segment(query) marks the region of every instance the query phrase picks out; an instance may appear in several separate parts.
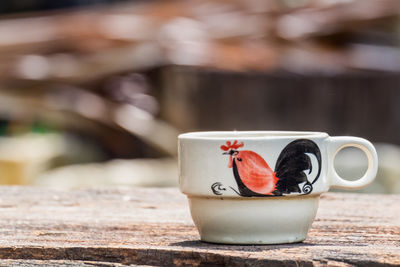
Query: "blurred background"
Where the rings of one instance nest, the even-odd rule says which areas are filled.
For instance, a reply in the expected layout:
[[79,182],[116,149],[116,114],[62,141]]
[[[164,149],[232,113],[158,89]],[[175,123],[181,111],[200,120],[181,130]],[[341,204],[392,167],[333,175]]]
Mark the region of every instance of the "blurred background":
[[[360,192],[400,193],[400,1],[396,0],[168,0],[135,1],[99,0],[10,0],[0,2],[0,184],[17,184],[67,188],[116,185],[139,186],[176,186],[178,179],[176,157],[176,137],[180,132],[203,130],[296,130],[325,131],[332,135],[353,135],[370,139],[377,147],[380,166],[375,184]],[[344,149],[334,163],[343,177],[361,177],[366,168],[366,156],[356,149]]]

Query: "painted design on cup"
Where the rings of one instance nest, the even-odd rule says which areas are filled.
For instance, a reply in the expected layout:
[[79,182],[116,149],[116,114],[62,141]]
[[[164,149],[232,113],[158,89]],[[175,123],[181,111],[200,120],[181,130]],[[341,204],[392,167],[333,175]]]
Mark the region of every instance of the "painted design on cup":
[[[253,151],[247,150],[238,150],[244,146],[244,143],[236,140],[233,142],[227,141],[225,145],[219,147],[226,152],[222,153],[229,156],[229,162],[228,167],[233,170],[233,175],[237,184],[237,189],[230,187],[237,194],[244,197],[257,197],[280,196],[295,193],[304,195],[312,193],[313,185],[319,178],[321,171],[321,153],[316,143],[307,139],[297,139],[286,146],[281,152],[275,166],[275,171],[272,170],[262,156]],[[309,154],[313,154],[316,158],[318,163],[318,171],[314,178],[310,181],[306,173],[307,169],[310,176],[313,168],[310,156]],[[226,189],[220,182],[216,182],[210,187],[215,195],[222,195]]]

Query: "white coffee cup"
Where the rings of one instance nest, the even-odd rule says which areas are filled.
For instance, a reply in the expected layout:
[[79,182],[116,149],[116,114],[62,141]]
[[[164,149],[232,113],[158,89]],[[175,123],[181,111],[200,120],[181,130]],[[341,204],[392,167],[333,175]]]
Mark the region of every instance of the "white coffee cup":
[[[304,240],[316,214],[320,195],[332,188],[359,189],[371,183],[376,176],[378,165],[377,155],[374,146],[368,141],[362,138],[345,136],[341,137],[331,137],[326,133],[318,132],[232,131],[230,132],[197,132],[181,134],[179,140],[180,190],[188,196],[192,218],[203,241],[232,244],[274,244],[299,242]],[[357,147],[365,153],[368,159],[368,168],[363,177],[354,181],[345,180],[338,175],[334,167],[335,156],[343,147]]]

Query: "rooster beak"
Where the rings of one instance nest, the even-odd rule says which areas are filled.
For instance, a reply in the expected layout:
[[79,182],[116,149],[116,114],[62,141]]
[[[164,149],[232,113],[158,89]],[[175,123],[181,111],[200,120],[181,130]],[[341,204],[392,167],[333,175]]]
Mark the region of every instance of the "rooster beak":
[[229,155],[231,153],[227,152],[225,152],[221,154],[225,155]]

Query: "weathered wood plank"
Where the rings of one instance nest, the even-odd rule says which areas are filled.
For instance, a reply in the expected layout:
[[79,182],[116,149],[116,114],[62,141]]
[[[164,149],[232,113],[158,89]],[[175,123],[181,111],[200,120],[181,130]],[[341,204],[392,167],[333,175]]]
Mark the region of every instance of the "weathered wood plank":
[[[38,266],[43,267],[55,267],[53,266],[62,267],[91,267],[95,266],[106,267],[126,267],[127,265],[116,263],[105,262],[91,261],[80,261],[58,260],[16,260],[4,259],[0,261],[0,266],[15,267],[13,266],[24,267],[34,267]],[[146,266],[148,265],[130,265],[128,266],[137,267]]]
[[68,191],[59,191],[27,187],[0,187],[0,260],[0,265],[10,260],[25,262],[39,260],[51,263],[51,261],[71,261],[79,266],[93,262],[101,264],[173,265],[229,265],[246,266],[277,265],[301,266],[330,264],[339,266],[358,265],[368,266],[387,265],[400,265],[400,195],[368,195],[329,193],[323,196],[318,214],[306,241],[302,243],[289,245],[249,246],[219,245],[200,242],[198,234],[192,223],[185,197],[175,189],[99,189]]

